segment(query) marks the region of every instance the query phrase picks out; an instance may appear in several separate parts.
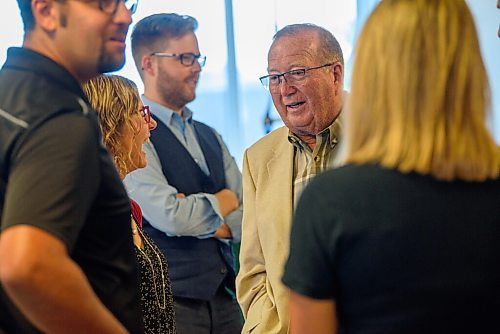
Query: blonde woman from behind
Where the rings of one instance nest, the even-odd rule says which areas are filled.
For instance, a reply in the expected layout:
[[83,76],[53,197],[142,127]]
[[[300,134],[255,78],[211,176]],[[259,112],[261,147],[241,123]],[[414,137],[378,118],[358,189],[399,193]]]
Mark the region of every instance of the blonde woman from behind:
[[499,149],[488,130],[489,88],[475,28],[469,9],[463,0],[383,0],[366,22],[357,44],[346,130],[346,165],[317,177],[305,191],[297,208],[292,227],[291,248],[283,280],[291,290],[291,333],[297,333],[482,333],[499,331],[498,314],[500,310],[500,162]]

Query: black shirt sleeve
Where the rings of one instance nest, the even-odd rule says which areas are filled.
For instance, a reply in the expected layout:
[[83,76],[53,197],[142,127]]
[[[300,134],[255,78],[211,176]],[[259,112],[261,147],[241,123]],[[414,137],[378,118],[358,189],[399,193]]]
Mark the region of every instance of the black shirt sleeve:
[[95,129],[90,119],[80,113],[67,113],[51,119],[36,129],[26,137],[12,162],[7,189],[2,223],[4,229],[14,225],[25,224],[38,227],[54,235],[62,240],[71,251],[84,222],[87,217],[96,193],[99,181],[98,174],[99,162]]

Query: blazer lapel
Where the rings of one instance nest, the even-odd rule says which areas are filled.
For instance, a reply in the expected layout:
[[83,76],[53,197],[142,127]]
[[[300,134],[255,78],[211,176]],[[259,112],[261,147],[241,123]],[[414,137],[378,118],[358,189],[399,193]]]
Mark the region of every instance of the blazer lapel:
[[269,206],[275,209],[276,221],[282,222],[290,220],[293,212],[293,195],[292,191],[293,173],[293,156],[294,152],[293,145],[288,142],[288,129],[285,128],[284,135],[280,137],[274,148],[273,157],[267,162],[267,170],[269,181],[274,193],[270,200]]

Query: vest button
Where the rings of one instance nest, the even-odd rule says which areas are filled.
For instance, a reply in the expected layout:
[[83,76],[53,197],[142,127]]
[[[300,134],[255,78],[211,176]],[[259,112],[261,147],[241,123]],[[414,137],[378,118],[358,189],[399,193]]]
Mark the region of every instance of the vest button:
[[227,268],[221,268],[220,271],[221,274],[226,274],[228,272]]

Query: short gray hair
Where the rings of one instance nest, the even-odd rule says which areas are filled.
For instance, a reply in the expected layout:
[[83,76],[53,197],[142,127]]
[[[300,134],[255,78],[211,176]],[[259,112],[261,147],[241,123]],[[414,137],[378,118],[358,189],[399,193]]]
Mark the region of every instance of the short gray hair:
[[318,53],[327,61],[337,61],[344,65],[343,53],[339,43],[332,33],[323,27],[309,23],[303,23],[299,24],[294,24],[288,25],[279,30],[273,37],[274,42],[282,37],[288,36],[291,37],[299,35],[305,32],[313,32],[317,34],[320,42],[318,49]]

